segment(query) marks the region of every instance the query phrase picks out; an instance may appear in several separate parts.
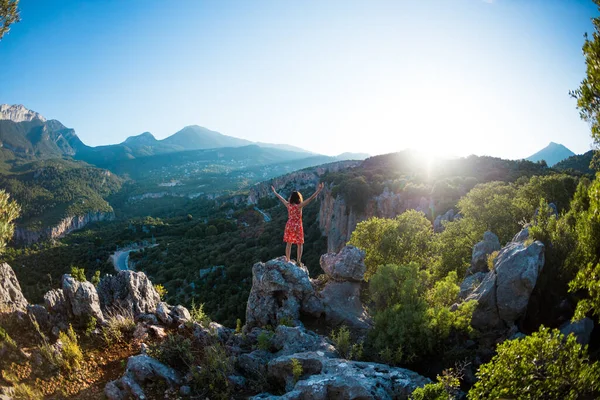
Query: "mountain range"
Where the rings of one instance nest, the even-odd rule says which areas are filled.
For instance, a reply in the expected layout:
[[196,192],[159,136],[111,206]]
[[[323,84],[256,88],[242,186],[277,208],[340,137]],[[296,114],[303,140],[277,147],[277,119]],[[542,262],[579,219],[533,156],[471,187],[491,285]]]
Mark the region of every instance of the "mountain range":
[[548,166],[552,167],[559,162],[568,158],[576,154],[563,145],[554,142],[550,142],[550,144],[544,148],[532,155],[525,159],[529,161],[536,162],[544,160]]
[[[34,159],[43,159],[67,156],[99,166],[106,166],[121,161],[161,154],[193,150],[200,150],[217,148],[255,146],[280,150],[289,156],[289,160],[318,155],[291,145],[256,142],[225,135],[197,125],[188,126],[163,140],[157,140],[149,131],[129,138],[118,144],[93,147],[84,144],[74,131],[56,120],[48,120],[40,114],[21,105],[12,105],[2,104],[0,108],[0,148],[3,161],[18,156]],[[344,156],[365,159],[368,154],[345,153]]]

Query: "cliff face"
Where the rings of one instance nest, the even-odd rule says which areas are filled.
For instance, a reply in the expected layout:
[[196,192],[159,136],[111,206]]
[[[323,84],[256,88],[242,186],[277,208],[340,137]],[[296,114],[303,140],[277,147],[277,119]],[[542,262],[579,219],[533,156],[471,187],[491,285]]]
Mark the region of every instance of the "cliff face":
[[0,119],[5,120],[10,120],[14,122],[20,122],[31,121],[35,119],[39,119],[40,121],[45,122],[46,120],[42,115],[34,111],[28,109],[22,105],[16,105],[0,104]]
[[377,196],[370,199],[367,204],[363,213],[359,213],[354,210],[349,208],[342,196],[333,197],[330,188],[325,188],[320,202],[319,221],[321,231],[327,238],[328,248],[328,252],[339,252],[349,239],[357,224],[372,217],[389,218],[393,218],[409,209],[414,209],[428,214],[432,206],[433,201],[431,197],[412,197],[402,193],[393,193],[387,190]]
[[40,230],[34,231],[21,227],[16,228],[13,238],[16,243],[23,244],[32,244],[40,241],[59,238],[64,236],[71,232],[82,228],[91,222],[108,221],[113,220],[115,217],[114,213],[110,212],[90,212],[84,215],[67,217],[62,220],[55,226],[44,228]]
[[316,189],[320,177],[327,172],[336,172],[360,165],[361,161],[340,161],[294,172],[257,184],[250,189],[247,198],[247,204],[257,204],[258,200],[263,197],[268,197],[272,195],[271,186],[273,186],[278,190],[286,187],[287,185],[292,184],[294,190],[312,189]]

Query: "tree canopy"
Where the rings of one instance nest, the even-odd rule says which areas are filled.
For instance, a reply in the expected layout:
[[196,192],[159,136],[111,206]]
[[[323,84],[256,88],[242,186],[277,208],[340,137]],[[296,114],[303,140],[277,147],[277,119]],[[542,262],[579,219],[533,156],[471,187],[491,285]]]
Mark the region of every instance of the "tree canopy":
[[5,34],[9,32],[11,25],[15,23],[20,21],[20,18],[18,6],[19,0],[0,0],[0,41]]

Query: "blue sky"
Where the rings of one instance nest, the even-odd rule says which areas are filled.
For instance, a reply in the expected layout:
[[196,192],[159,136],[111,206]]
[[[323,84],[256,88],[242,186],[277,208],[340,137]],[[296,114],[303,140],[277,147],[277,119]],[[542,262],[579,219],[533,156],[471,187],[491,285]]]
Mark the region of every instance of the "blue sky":
[[126,137],[148,131],[161,139],[188,125],[197,124],[226,134],[257,141],[287,143],[325,154],[356,151],[379,154],[413,147],[434,154],[464,155],[473,154],[518,158],[527,156],[553,141],[562,143],[577,153],[588,151],[591,143],[588,126],[580,120],[568,91],[576,88],[586,72],[581,50],[584,32],[591,30],[590,18],[599,13],[591,1],[565,0],[378,0],[169,1],[137,0],[73,1],[21,0],[22,19],[0,43],[0,103],[21,104],[74,128],[85,144],[98,145],[122,142]]

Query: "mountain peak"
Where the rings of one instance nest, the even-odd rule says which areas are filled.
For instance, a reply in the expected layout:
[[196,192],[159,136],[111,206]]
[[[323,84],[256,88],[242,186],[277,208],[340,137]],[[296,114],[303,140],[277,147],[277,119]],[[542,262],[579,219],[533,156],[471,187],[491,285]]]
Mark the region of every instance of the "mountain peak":
[[149,132],[143,132],[143,133],[135,136],[131,136],[126,139],[123,143],[123,144],[127,144],[148,145],[153,144],[157,141],[155,137]]
[[548,166],[552,166],[561,161],[576,154],[562,144],[556,143],[551,141],[546,147],[525,159],[534,162],[545,160]]
[[0,120],[10,120],[16,123],[20,122],[31,121],[37,119],[45,123],[47,119],[40,114],[34,111],[28,109],[24,106],[20,104],[16,105],[0,104]]

